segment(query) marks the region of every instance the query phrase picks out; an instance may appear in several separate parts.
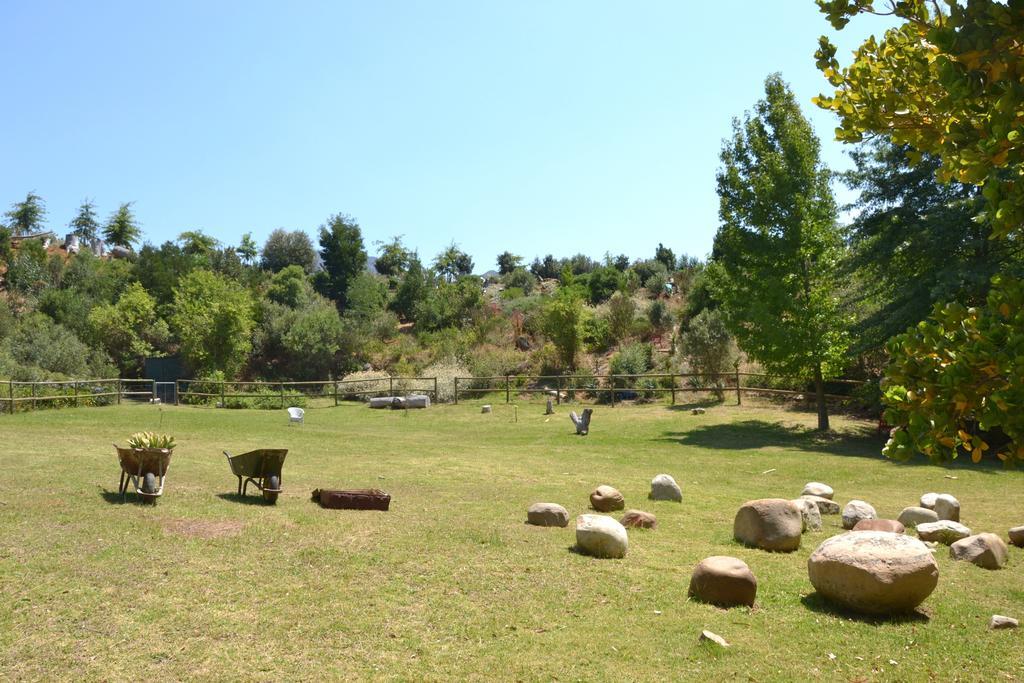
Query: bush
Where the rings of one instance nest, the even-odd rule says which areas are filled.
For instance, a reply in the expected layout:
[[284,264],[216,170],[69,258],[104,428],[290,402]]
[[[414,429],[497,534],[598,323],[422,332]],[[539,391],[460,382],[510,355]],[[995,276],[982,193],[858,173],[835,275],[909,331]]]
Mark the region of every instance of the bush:
[[533,290],[537,282],[537,278],[531,273],[523,268],[518,268],[513,271],[502,278],[503,283],[507,289],[518,289],[522,291],[523,295],[529,295]]
[[[609,368],[612,375],[642,375],[650,371],[653,366],[653,349],[650,344],[642,343],[634,343],[626,346],[612,357]],[[637,391],[640,396],[647,398],[654,396],[653,390],[656,386],[654,379],[642,377],[638,378],[616,377],[612,384],[618,389],[631,389]]]
[[368,370],[348,374],[343,379],[344,384],[339,384],[339,395],[346,400],[352,400],[369,401],[373,393],[381,395],[387,395],[393,385],[390,374],[380,371]]
[[456,377],[472,377],[471,371],[456,359],[452,358],[434,362],[423,370],[423,377],[437,377],[437,395],[434,400],[439,403],[450,402],[454,400],[454,381]]
[[705,309],[690,321],[688,327],[682,331],[681,340],[682,354],[689,370],[697,375],[701,387],[713,387],[719,400],[724,398],[723,390],[724,382],[720,375],[728,372],[733,369],[736,358],[733,342],[721,315],[717,310]]
[[632,298],[618,292],[608,301],[608,308],[607,319],[609,332],[613,341],[619,342],[628,337],[632,330],[636,312],[636,304]]
[[582,338],[585,349],[589,352],[594,353],[602,353],[612,346],[613,340],[607,318],[594,315],[589,315],[584,318],[582,333]]

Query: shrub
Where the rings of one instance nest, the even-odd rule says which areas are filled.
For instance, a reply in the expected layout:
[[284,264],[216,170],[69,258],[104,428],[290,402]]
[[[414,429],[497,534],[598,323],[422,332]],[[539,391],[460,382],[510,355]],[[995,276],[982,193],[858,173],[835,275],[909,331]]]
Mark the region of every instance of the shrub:
[[523,268],[517,268],[502,278],[505,287],[510,289],[517,288],[523,292],[523,295],[529,295],[533,290],[537,283],[537,278],[531,273]]
[[689,370],[697,375],[700,386],[712,386],[719,400],[724,398],[723,391],[724,383],[719,375],[729,372],[734,366],[736,358],[732,339],[718,310],[705,309],[690,321],[688,326],[681,334],[682,354]]
[[392,386],[389,374],[381,371],[367,370],[348,374],[343,379],[344,383],[339,385],[339,395],[347,400],[353,400],[368,401],[373,392],[385,396]]
[[618,292],[609,300],[607,317],[608,327],[612,340],[618,342],[628,337],[632,329],[636,311],[636,305],[633,299]]
[[601,353],[605,351],[612,345],[613,341],[608,321],[605,317],[593,315],[587,315],[583,321],[582,338],[583,343],[586,350],[593,353]]
[[[634,343],[626,346],[612,357],[609,368],[612,375],[641,375],[650,371],[653,365],[653,350],[650,344],[642,343]],[[642,397],[649,398],[655,394],[651,391],[657,384],[650,378],[638,378],[616,377],[613,383],[617,389],[632,389],[637,391]]]
[[437,377],[437,390],[438,394],[435,400],[440,403],[451,402],[454,398],[454,381],[456,377],[472,377],[471,371],[455,358],[436,361],[423,370],[423,377]]

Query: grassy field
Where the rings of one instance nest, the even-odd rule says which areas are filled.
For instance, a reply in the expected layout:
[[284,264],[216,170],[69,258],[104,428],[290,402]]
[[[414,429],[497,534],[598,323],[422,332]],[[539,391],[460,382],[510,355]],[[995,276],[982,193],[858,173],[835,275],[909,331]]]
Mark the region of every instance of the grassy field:
[[[738,546],[731,536],[736,507],[751,497],[796,497],[809,479],[833,485],[838,502],[863,498],[891,517],[926,491],[950,492],[961,500],[966,525],[1001,534],[1024,521],[1023,473],[988,468],[893,464],[882,459],[872,424],[836,418],[837,435],[818,440],[809,430],[814,416],[762,406],[716,406],[700,417],[668,406],[597,407],[590,437],[575,437],[564,407],[549,420],[540,405],[504,406],[482,416],[478,402],[409,412],[372,411],[361,405],[309,410],[305,426],[289,426],[284,413],[141,405],[0,415],[0,669],[5,679],[166,680],[186,679],[607,680],[1012,680],[1024,678],[1021,631],[989,632],[986,621],[993,612],[1024,618],[1024,551],[1012,547],[1009,567],[992,573],[938,554],[940,585],[915,616],[873,621],[832,610],[812,593],[805,562],[818,543],[840,530],[838,516],[826,517],[825,531],[805,535],[800,551],[774,555]],[[621,489],[629,506],[656,513],[659,529],[632,531],[625,560],[597,560],[573,553],[574,531],[524,525],[526,506],[535,501],[560,502],[574,515],[586,511],[589,491],[603,482]],[[120,502],[114,443],[141,429],[172,432],[178,439],[165,494],[156,507]],[[760,582],[756,608],[725,611],[686,600],[690,572],[700,558],[731,554],[747,561]],[[256,447],[289,447],[282,497],[274,508],[239,498],[221,450],[242,451]],[[319,487],[382,487],[394,496],[388,513],[322,510],[310,501],[310,490]],[[684,490],[683,504],[646,501],[650,479],[661,471],[673,474]],[[728,651],[714,652],[696,642],[701,629],[710,629],[733,643]]]

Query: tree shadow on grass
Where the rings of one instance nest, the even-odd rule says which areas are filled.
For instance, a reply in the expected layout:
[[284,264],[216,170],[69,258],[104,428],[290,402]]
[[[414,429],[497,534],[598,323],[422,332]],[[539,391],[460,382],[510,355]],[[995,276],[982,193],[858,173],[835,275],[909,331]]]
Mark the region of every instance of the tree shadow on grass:
[[805,607],[814,612],[877,626],[881,625],[915,623],[926,623],[931,620],[929,615],[917,609],[906,613],[887,615],[867,615],[837,606],[829,602],[819,593],[815,592],[800,598]]
[[251,495],[242,495],[235,493],[217,493],[217,497],[223,500],[239,504],[248,505],[270,506],[270,503],[264,500],[262,495],[257,496]]

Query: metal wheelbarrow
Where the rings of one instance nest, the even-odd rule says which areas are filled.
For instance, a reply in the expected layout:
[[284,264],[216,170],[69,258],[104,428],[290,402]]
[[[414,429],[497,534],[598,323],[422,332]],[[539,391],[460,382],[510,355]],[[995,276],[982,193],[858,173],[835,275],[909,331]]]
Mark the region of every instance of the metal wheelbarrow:
[[288,449],[259,449],[232,456],[226,450],[224,452],[232,472],[238,479],[238,496],[246,495],[247,487],[250,482],[260,489],[265,500],[271,504],[275,503],[282,489],[281,484],[283,463],[288,452]]
[[163,494],[166,473],[173,450],[169,449],[143,448],[122,448],[114,444],[118,457],[121,469],[119,492],[125,500],[128,486],[130,482],[144,502],[156,503],[156,499]]

